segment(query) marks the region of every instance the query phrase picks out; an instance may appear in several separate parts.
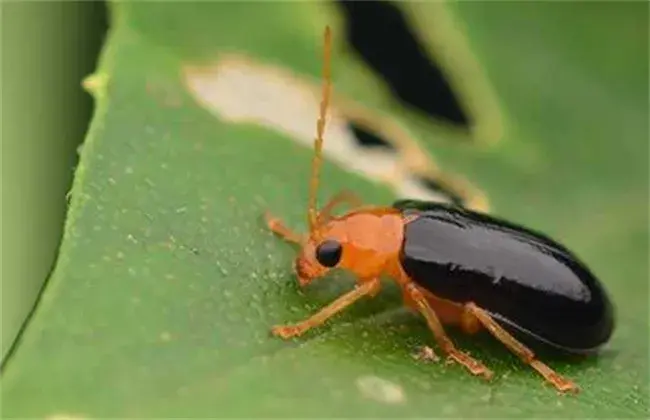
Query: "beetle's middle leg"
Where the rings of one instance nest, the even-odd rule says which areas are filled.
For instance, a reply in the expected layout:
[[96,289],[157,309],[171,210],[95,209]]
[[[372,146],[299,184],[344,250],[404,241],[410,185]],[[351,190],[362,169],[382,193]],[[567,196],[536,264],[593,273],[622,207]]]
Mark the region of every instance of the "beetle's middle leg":
[[419,291],[415,285],[409,282],[403,286],[406,300],[408,304],[412,305],[424,316],[429,327],[433,333],[441,349],[447,354],[449,358],[459,363],[469,370],[472,374],[484,377],[489,380],[493,375],[493,372],[482,363],[456,348],[452,341],[448,338],[440,321],[434,310],[430,306],[425,296]]
[[325,204],[321,210],[319,211],[318,220],[319,225],[326,223],[327,221],[331,219],[333,210],[339,205],[347,203],[349,205],[353,207],[359,207],[363,204],[361,199],[355,194],[349,191],[345,190],[340,192],[331,198],[329,202]]
[[557,389],[562,392],[576,392],[580,389],[576,384],[558,374],[545,364],[538,360],[530,349],[518,341],[502,327],[484,310],[472,303],[468,303],[465,307],[467,311],[477,318],[480,323],[496,338],[514,353],[521,358],[523,362],[529,365],[540,374]]

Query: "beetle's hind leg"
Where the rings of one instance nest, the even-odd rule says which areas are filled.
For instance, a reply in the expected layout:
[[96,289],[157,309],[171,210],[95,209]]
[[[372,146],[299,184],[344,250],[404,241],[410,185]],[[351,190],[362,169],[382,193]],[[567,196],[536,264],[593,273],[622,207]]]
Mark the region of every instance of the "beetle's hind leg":
[[545,364],[538,360],[530,349],[518,341],[502,327],[484,310],[472,303],[468,303],[465,307],[467,311],[477,318],[480,323],[496,338],[500,341],[513,352],[540,374],[560,392],[576,392],[580,389],[576,384],[558,374]]
[[273,216],[268,212],[264,214],[267,227],[274,233],[281,237],[287,241],[295,244],[299,244],[303,242],[303,236],[295,232],[290,229],[279,219]]
[[473,358],[467,354],[457,349],[450,339],[447,336],[442,325],[435,312],[429,304],[424,295],[411,283],[407,283],[404,287],[405,297],[407,300],[407,304],[414,306],[425,318],[427,323],[440,347],[447,355],[452,360],[459,363],[469,370],[472,374],[489,379],[493,376],[493,372],[489,369],[481,362]]

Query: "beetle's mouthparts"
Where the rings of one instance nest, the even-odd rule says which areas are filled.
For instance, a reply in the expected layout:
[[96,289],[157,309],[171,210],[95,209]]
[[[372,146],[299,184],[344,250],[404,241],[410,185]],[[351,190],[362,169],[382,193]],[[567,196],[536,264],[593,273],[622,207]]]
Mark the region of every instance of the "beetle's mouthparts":
[[310,264],[306,263],[301,259],[296,259],[294,266],[294,270],[298,278],[299,284],[304,287],[311,282],[314,276],[310,269]]

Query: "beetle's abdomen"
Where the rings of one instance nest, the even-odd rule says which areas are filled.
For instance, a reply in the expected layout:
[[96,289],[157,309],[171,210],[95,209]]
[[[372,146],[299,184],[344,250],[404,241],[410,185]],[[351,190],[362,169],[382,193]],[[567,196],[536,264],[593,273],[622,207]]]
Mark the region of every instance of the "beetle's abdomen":
[[568,351],[585,352],[595,350],[609,339],[613,328],[612,308],[607,295],[596,278],[577,258],[561,245],[540,234],[494,218],[452,207],[430,204],[424,209],[416,209],[403,205],[401,209],[407,214],[419,215],[406,225],[404,242],[400,258],[403,268],[413,281],[440,297],[461,303],[473,302],[491,313],[496,320],[509,329]]

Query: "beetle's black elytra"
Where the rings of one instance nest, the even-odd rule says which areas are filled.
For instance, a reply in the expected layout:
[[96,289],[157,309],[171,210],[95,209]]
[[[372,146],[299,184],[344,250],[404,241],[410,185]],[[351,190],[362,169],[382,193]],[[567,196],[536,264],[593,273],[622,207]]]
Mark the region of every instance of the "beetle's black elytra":
[[459,303],[472,302],[489,312],[496,321],[517,335],[542,342],[570,353],[588,353],[598,350],[611,336],[614,325],[613,309],[605,290],[589,269],[565,247],[542,234],[493,217],[452,206],[411,200],[400,200],[393,206],[406,214],[419,216],[405,226],[404,241],[400,256],[401,266],[412,280],[437,296]]
[[316,252],[316,257],[319,263],[324,266],[330,268],[334,267],[339,263],[342,253],[342,247],[340,243],[334,240],[327,240],[318,245]]

